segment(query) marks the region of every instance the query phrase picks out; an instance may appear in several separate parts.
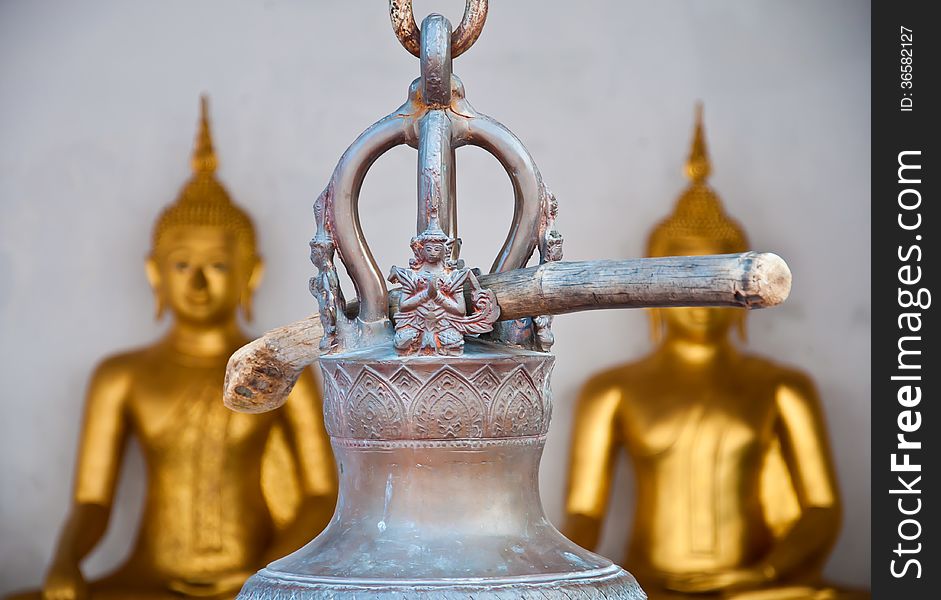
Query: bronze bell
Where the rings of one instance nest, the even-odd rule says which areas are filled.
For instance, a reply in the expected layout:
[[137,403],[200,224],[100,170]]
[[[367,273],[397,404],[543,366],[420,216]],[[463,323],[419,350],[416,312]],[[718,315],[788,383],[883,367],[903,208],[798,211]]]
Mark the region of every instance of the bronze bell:
[[[319,272],[310,285],[320,304],[320,315],[271,332],[237,352],[230,361],[226,384],[226,405],[254,413],[281,405],[303,366],[319,359],[325,388],[325,420],[337,462],[341,489],[336,512],[329,526],[306,547],[264,568],[246,583],[239,597],[245,600],[328,598],[598,598],[639,600],[645,596],[632,576],[609,560],[583,549],[561,535],[545,516],[538,492],[538,469],[551,413],[551,315],[597,308],[692,305],[768,306],[784,300],[791,281],[785,262],[772,253],[561,263],[561,237],[554,225],[558,205],[522,143],[500,123],[475,111],[465,99],[463,84],[451,72],[451,62],[477,39],[486,16],[486,0],[469,0],[461,26],[453,33],[448,19],[432,13],[418,29],[408,0],[390,1],[394,29],[405,47],[420,58],[421,76],[412,83],[406,104],[365,131],[345,152],[315,207],[317,232],[311,243],[311,257]],[[403,143],[418,149],[418,226],[408,267],[393,267],[389,280],[400,285],[390,292],[363,236],[358,211],[359,190],[367,170],[381,154]],[[458,255],[454,151],[463,144],[480,146],[498,158],[513,182],[515,209],[510,233],[489,274],[466,268]],[[339,286],[333,257],[337,250],[354,284],[358,299],[346,301]],[[540,265],[525,268],[537,249]]]

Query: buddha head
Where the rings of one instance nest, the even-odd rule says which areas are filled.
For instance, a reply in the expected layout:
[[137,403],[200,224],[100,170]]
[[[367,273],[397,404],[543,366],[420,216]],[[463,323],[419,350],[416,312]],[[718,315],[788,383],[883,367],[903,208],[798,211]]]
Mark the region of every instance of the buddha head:
[[164,209],[154,227],[151,253],[146,264],[148,278],[156,298],[158,319],[168,309],[177,321],[208,326],[223,324],[232,320],[240,309],[246,319],[251,319],[251,299],[263,272],[263,264],[257,252],[254,227],[248,215],[232,202],[226,190],[216,178],[217,159],[213,149],[208,120],[207,98],[201,98],[201,116],[191,162],[193,174],[175,201]]
[[[747,237],[742,227],[725,213],[719,198],[707,182],[711,167],[706,148],[702,120],[702,106],[697,106],[697,115],[691,151],[684,170],[691,183],[679,198],[673,212],[656,226],[648,239],[646,255],[652,257],[737,253],[746,251],[748,247]],[[736,328],[743,340],[745,336],[745,310],[737,308],[707,307],[651,309],[652,333],[654,341],[659,341],[664,334],[677,338],[700,342],[715,342],[725,339],[732,328]]]

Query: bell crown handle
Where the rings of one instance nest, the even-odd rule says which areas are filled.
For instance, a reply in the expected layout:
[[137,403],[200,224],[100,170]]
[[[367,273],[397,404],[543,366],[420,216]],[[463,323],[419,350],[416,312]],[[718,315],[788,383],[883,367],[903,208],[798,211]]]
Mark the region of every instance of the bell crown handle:
[[[422,75],[411,84],[408,99],[399,109],[371,126],[354,141],[340,159],[327,186],[313,206],[317,228],[311,243],[311,259],[319,273],[311,279],[311,291],[319,302],[324,334],[321,350],[361,348],[389,338],[388,286],[365,238],[360,221],[359,196],[364,179],[373,162],[390,149],[405,143],[418,149],[418,211],[415,232],[420,235],[434,223],[450,240],[450,264],[460,264],[457,216],[455,149],[465,145],[475,145],[491,153],[505,169],[513,187],[514,211],[507,237],[491,268],[492,273],[525,267],[538,246],[542,262],[548,259],[543,242],[558,206],[544,184],[534,161],[519,139],[500,123],[475,111],[465,98],[463,83],[450,72],[457,39],[447,18],[433,13],[422,21],[418,49]],[[355,288],[356,302],[347,304],[340,289],[335,260],[337,253]],[[468,1],[468,10],[486,17],[486,3]],[[390,8],[409,8],[411,3],[392,1]],[[553,234],[561,245],[561,238],[552,225]]]

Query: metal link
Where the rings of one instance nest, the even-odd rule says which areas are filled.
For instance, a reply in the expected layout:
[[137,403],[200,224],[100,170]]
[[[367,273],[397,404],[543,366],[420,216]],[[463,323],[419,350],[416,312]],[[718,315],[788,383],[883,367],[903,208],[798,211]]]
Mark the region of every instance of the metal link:
[[[474,44],[481,34],[488,13],[488,0],[466,0],[465,9],[461,23],[452,34],[452,57],[456,58],[465,52]],[[414,17],[412,6],[412,0],[389,0],[390,17],[394,31],[401,44],[414,56],[419,57],[421,53],[420,30]]]
[[449,21],[441,15],[431,14],[422,21],[422,35],[420,65],[421,65],[422,99],[429,106],[447,107],[451,102],[452,68],[451,29]]

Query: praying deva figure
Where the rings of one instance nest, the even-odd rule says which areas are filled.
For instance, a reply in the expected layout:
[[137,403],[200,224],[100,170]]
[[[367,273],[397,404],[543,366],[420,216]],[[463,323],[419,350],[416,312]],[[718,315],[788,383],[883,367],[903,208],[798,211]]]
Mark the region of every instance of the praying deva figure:
[[[392,267],[388,280],[401,285],[402,294],[398,310],[394,316],[395,325],[394,346],[400,354],[416,353],[431,355],[460,355],[464,345],[464,336],[489,332],[499,315],[499,309],[493,292],[482,289],[473,271],[463,266],[462,262],[449,259],[456,241],[440,229],[437,216],[437,207],[431,207],[427,229],[410,240],[414,256],[409,261],[410,268]],[[473,306],[477,310],[471,315],[467,315],[467,306],[463,290],[466,282],[471,286]]]
[[[655,350],[641,360],[602,372],[585,383],[578,401],[570,461],[564,534],[585,548],[597,548],[618,450],[625,447],[634,465],[637,495],[633,529],[625,563],[651,598],[680,598],[689,593],[753,599],[841,598],[848,595],[820,582],[820,572],[840,530],[841,506],[823,413],[814,384],[805,373],[738,349],[730,338],[734,329],[744,339],[746,311],[735,308],[686,307],[650,309]],[[672,214],[658,225],[648,240],[648,257],[743,252],[749,247],[742,227],[726,215],[717,196],[706,182],[711,169],[704,142],[700,107],[686,172],[691,181]]]
[[[237,323],[237,311],[251,317],[251,299],[262,273],[252,223],[215,178],[217,160],[212,147],[204,97],[192,165],[194,173],[175,203],[165,209],[156,224],[147,273],[156,297],[158,318],[168,308],[174,320],[167,336],[153,345],[105,359],[90,380],[75,477],[73,505],[41,591],[14,598],[56,600],[153,600],[189,598],[233,598],[249,575],[270,561],[296,550],[324,527],[334,511],[337,485],[332,455],[322,421],[321,398],[311,373],[306,370],[293,390],[291,401],[275,412],[253,415],[234,413],[222,404],[222,388],[227,358],[248,340]],[[137,539],[130,557],[113,574],[86,583],[79,565],[105,534],[127,439],[133,435],[139,441],[147,468],[147,493]]]

